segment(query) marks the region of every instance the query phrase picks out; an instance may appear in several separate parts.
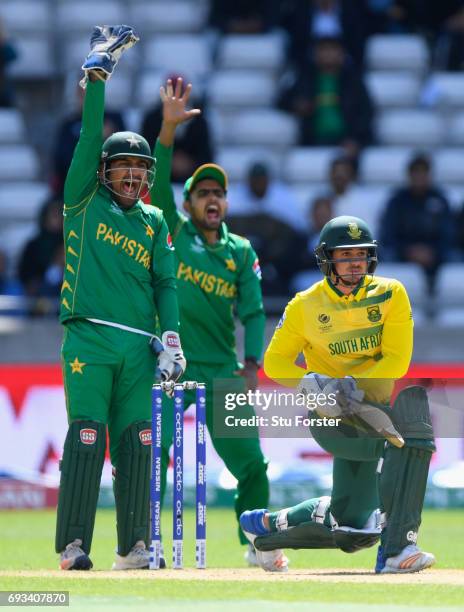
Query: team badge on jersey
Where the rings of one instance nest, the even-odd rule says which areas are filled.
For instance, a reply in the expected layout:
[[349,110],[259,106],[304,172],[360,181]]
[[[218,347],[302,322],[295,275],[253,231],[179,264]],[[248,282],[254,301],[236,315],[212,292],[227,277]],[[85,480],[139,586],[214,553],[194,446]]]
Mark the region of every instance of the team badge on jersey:
[[326,324],[330,321],[330,317],[328,314],[322,313],[318,316],[319,323]]
[[367,307],[367,316],[370,321],[374,323],[380,321],[381,317],[381,314],[380,309],[378,305],[373,306]]
[[232,257],[231,259],[226,259],[224,260],[227,268],[227,270],[234,272],[236,271],[236,264]]
[[169,232],[168,231],[166,239],[167,245],[168,248],[173,251],[174,249],[175,251],[173,244],[172,238]]
[[259,279],[261,280],[262,276],[261,269],[260,267],[258,258],[256,258],[252,266],[253,271],[258,278]]

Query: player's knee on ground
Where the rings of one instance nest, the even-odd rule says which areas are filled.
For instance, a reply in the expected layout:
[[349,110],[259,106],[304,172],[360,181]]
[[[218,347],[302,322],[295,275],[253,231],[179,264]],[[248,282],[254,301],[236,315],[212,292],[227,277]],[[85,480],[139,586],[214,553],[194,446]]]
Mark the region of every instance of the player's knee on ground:
[[102,423],[90,421],[74,421],[69,427],[64,446],[62,459],[60,463],[61,476],[57,516],[56,541],[56,552],[61,553],[68,544],[77,539],[82,541],[81,547],[87,555],[90,551],[93,534],[96,510],[106,446],[106,426]]
[[142,421],[131,425],[123,432],[121,437],[118,461],[115,471],[114,482],[114,492],[116,505],[118,544],[118,554],[122,556],[127,555],[136,542],[142,540],[148,545],[149,533],[149,498],[150,476],[151,442],[151,421]]

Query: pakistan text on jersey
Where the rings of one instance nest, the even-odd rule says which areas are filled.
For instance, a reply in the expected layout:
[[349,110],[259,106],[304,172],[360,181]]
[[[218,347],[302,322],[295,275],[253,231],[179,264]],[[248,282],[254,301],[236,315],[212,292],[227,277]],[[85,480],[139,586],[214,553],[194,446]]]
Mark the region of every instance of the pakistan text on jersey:
[[198,285],[207,293],[213,293],[219,296],[224,296],[228,298],[234,298],[237,293],[236,285],[232,284],[220,277],[197,269],[192,269],[192,267],[180,262],[177,272],[177,278],[193,284]]
[[382,331],[380,331],[375,334],[367,335],[355,338],[329,343],[328,347],[331,355],[337,355],[351,353],[355,353],[375,348],[381,345],[382,335]]
[[143,265],[147,269],[149,269],[151,265],[151,257],[149,252],[144,245],[114,230],[109,226],[104,223],[99,223],[96,234],[96,239],[99,240],[106,241],[119,248],[131,257],[135,259],[135,261]]

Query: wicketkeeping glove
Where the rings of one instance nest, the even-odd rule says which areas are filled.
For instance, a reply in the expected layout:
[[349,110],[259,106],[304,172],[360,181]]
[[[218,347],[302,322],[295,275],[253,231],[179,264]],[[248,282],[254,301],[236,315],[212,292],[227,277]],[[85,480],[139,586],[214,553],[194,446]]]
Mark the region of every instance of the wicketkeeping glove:
[[123,52],[134,45],[139,39],[136,35],[131,27],[124,25],[106,26],[95,26],[90,42],[91,50],[82,66],[86,76],[79,82],[84,89],[88,79],[88,73],[91,71],[102,80],[108,80],[111,76],[115,67]]
[[171,381],[176,382],[184,372],[186,367],[186,361],[182,349],[179,336],[176,332],[167,331],[163,333],[161,341],[158,337],[154,336],[150,342],[150,346],[158,358],[158,363],[156,373],[156,380],[163,382]]
[[[322,393],[327,397],[332,396],[337,400],[333,403],[326,402],[315,410],[321,416],[350,419],[350,417],[355,417],[363,423],[387,439],[390,443],[399,448],[404,445],[404,439],[396,429],[389,414],[389,409],[384,408],[380,405],[372,404],[364,400],[364,391],[357,388],[356,380],[350,376],[338,379],[315,373],[308,373],[302,379],[298,388],[299,393],[307,394],[311,393],[315,394]],[[359,424],[355,426],[364,430]]]

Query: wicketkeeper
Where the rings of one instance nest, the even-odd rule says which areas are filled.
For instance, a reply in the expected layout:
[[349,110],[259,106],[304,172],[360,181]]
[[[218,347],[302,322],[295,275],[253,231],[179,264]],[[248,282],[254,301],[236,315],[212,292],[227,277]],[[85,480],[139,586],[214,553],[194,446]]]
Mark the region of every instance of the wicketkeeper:
[[85,77],[81,83],[86,89],[81,132],[64,188],[64,230],[66,260],[61,296],[60,319],[65,328],[62,352],[62,362],[69,426],[62,458],[56,533],[56,551],[61,554],[60,567],[65,570],[86,570],[91,568],[90,552],[108,428],[111,461],[114,467],[114,490],[116,506],[118,547],[114,569],[140,569],[148,566],[150,453],[151,447],[151,392],[157,359],[150,345],[159,318],[163,343],[157,365],[164,380],[174,379],[182,373],[186,366],[178,335],[179,314],[175,284],[174,255],[167,227],[159,210],[145,204],[140,200],[151,188],[154,180],[155,160],[145,139],[133,132],[117,132],[102,143],[105,82],[111,75],[122,52],[139,40],[128,26],[95,27],[91,42],[91,51],[83,66]]
[[[256,548],[259,563],[267,571],[286,571],[288,564],[282,548],[338,548],[346,552],[353,552],[380,542],[375,571],[379,573],[400,573],[415,572],[430,567],[435,561],[434,555],[419,550],[417,543],[430,460],[435,447],[427,397],[424,389],[414,386],[402,390],[390,408],[390,400],[395,379],[403,377],[410,364],[413,342],[413,322],[409,300],[404,287],[396,280],[373,275],[377,265],[377,244],[365,222],[355,217],[336,217],[323,226],[315,253],[318,264],[325,278],[297,295],[288,305],[265,354],[264,367],[268,376],[274,380],[299,387],[301,393],[322,394],[336,399],[331,406],[326,402],[315,410],[319,416],[337,417],[341,419],[340,427],[310,427],[311,434],[324,449],[333,455],[333,487],[331,497],[310,499],[294,507],[271,513],[264,509],[243,513],[240,524]],[[309,373],[301,378],[301,369],[294,364],[301,351],[304,355]]]

